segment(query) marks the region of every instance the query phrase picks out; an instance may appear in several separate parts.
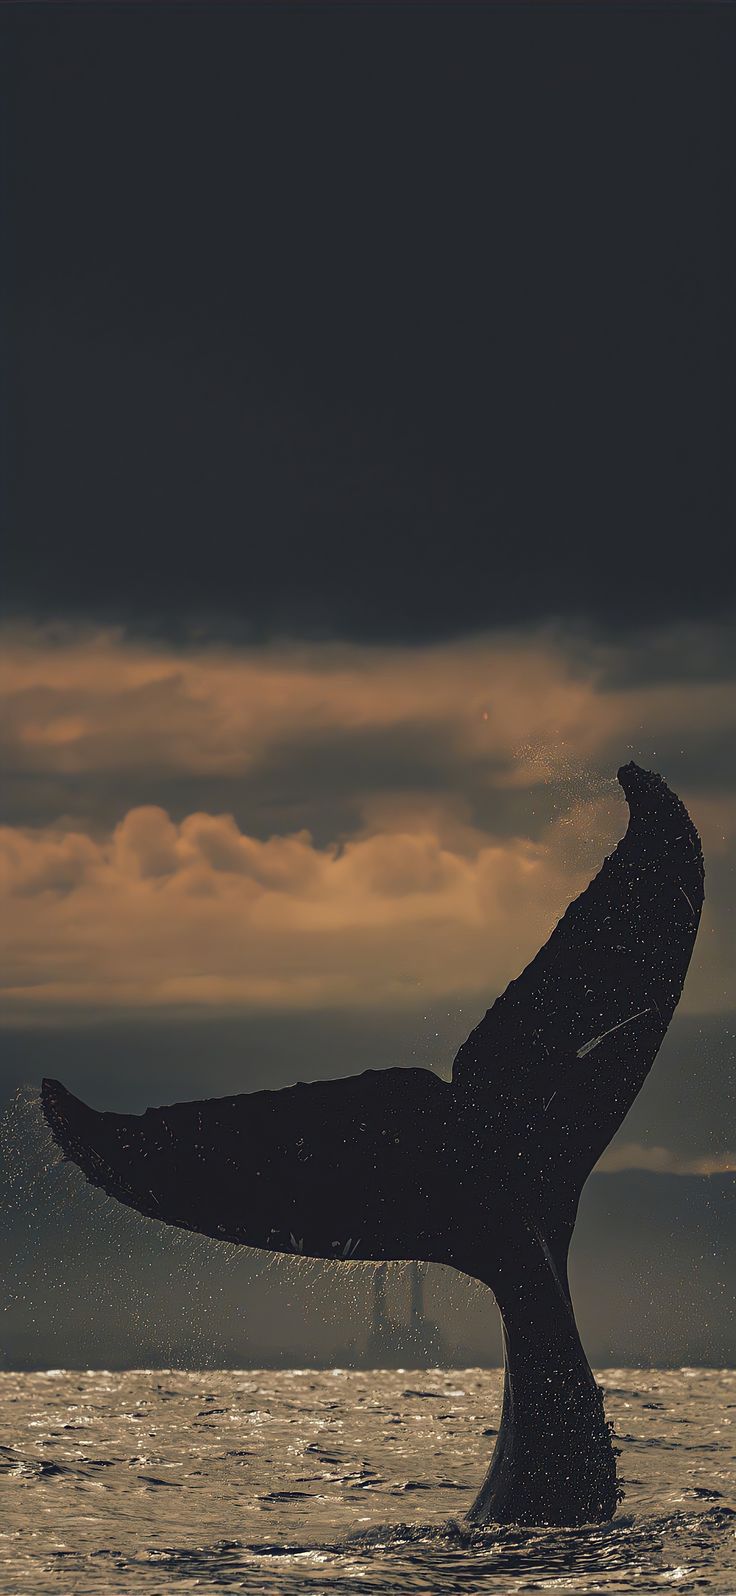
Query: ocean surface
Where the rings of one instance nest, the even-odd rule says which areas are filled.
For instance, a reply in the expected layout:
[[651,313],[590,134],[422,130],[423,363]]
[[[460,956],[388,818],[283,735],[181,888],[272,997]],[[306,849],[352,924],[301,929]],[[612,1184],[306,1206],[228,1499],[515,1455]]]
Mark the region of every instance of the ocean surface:
[[0,1458],[4,1504],[0,1526],[0,1591],[5,1595],[113,1596],[239,1590],[276,1596],[393,1593],[568,1593],[736,1592],[736,1370],[607,1370],[599,1375],[617,1432],[625,1500],[611,1525],[575,1530],[502,1527],[470,1532],[461,1523],[489,1461],[500,1411],[501,1373],[473,1369],[405,1371],[58,1371],[0,1374]]

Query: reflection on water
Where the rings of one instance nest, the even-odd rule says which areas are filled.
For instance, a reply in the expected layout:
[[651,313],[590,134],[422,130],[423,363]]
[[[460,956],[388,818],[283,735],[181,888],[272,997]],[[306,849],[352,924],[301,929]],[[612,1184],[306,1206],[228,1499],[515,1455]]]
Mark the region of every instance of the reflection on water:
[[0,1534],[0,1592],[92,1596],[230,1589],[281,1596],[309,1593],[474,1593],[502,1596],[535,1591],[593,1592],[736,1591],[736,1514],[733,1421],[736,1416],[736,1371],[609,1371],[601,1376],[620,1442],[626,1499],[614,1524],[581,1530],[497,1528],[471,1532],[461,1523],[492,1449],[500,1404],[500,1375],[492,1371],[234,1371],[197,1373],[170,1371],[0,1373],[0,1459],[5,1507]]

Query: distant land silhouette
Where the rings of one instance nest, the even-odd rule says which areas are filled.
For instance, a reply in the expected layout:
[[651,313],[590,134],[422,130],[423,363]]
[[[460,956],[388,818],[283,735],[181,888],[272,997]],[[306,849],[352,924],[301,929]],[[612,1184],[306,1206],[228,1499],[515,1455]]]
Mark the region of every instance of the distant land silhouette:
[[601,1395],[584,1353],[574,1318],[567,1275],[568,1254],[582,1186],[625,1115],[654,1061],[682,990],[701,915],[704,873],[699,838],[683,804],[658,776],[631,763],[618,772],[631,812],[626,836],[520,978],[511,984],[457,1052],[450,1084],[421,1069],[373,1071],[346,1079],[147,1110],[142,1116],[96,1113],[54,1080],[42,1083],[43,1108],[58,1144],[94,1184],[150,1217],[226,1241],[333,1261],[407,1259],[447,1263],[492,1287],[501,1312],[505,1361],[504,1402],[497,1443],[486,1480],[469,1514],[471,1522],[583,1523],[611,1518],[618,1500],[615,1453]]

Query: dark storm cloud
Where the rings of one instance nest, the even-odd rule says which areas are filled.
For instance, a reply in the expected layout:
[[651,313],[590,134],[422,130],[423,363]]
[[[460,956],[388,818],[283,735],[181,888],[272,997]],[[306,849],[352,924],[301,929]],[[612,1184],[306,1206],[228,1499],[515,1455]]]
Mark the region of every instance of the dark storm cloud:
[[421,640],[545,615],[591,616],[610,629],[713,612],[734,595],[727,553],[732,266],[727,231],[728,8],[386,7],[62,7],[7,7],[2,20],[12,80],[10,198],[13,221],[13,535],[3,601],[22,610],[116,616],[145,632],[186,636],[197,621],[222,636],[253,639],[280,632]]
[[674,688],[679,684],[736,681],[736,630],[732,616],[722,618],[712,614],[706,624],[688,622],[629,629],[625,638],[625,646],[599,631],[566,628],[565,641],[572,662],[577,658],[583,671],[589,669],[594,658],[601,690],[619,690],[644,684],[651,686],[668,685]]

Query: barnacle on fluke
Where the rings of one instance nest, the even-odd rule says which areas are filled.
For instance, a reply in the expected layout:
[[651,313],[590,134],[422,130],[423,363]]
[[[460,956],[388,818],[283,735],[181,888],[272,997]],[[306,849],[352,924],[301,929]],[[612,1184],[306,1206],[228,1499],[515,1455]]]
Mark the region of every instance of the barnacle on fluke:
[[617,1503],[615,1452],[602,1400],[577,1333],[567,1278],[568,1251],[583,1183],[622,1121],[655,1058],[680,995],[693,948],[703,900],[703,865],[699,838],[684,806],[659,777],[630,764],[617,773],[631,809],[628,832],[585,892],[570,906],[543,948],[482,1019],[458,1052],[449,1084],[422,1068],[371,1071],[344,1079],[152,1109],[139,1116],[95,1112],[53,1080],[42,1083],[43,1110],[57,1142],[92,1182],[144,1214],[233,1243],[327,1259],[421,1259],[450,1264],[490,1285],[504,1322],[505,1380],[502,1420],[489,1472],[469,1515],[472,1522],[508,1521],[569,1525],[611,1518]]

